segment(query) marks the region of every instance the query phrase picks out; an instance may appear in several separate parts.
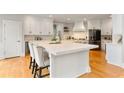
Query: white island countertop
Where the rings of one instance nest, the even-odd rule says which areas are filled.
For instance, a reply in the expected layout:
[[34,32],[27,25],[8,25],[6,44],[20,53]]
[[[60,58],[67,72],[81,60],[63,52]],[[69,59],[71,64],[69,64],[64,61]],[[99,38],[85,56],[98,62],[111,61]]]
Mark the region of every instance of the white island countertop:
[[40,46],[44,47],[48,52],[49,50],[49,54],[50,53],[57,56],[58,55],[60,55],[72,53],[82,51],[88,50],[99,47],[96,45],[87,44],[79,43],[75,43],[72,41],[65,40],[63,41],[59,44],[50,44],[49,45],[50,41],[31,41],[32,43],[37,45]]
[[65,40],[63,41],[59,44],[50,44],[49,45],[50,41],[30,41],[34,44],[40,47],[41,47],[45,48],[49,55],[50,65],[50,77],[53,78],[69,78],[78,77],[83,74],[88,73],[92,70],[90,70],[89,61],[89,50],[95,48],[99,47],[95,45],[94,45],[78,43],[74,43],[74,41],[69,41]]

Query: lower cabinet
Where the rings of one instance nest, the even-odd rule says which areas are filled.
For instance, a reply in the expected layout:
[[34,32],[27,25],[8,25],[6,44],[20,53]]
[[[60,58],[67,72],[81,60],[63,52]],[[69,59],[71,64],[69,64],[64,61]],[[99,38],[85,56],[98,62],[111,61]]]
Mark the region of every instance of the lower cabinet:
[[122,45],[120,44],[115,44],[110,43],[106,44],[106,59],[108,63],[120,66],[124,66],[122,54]]

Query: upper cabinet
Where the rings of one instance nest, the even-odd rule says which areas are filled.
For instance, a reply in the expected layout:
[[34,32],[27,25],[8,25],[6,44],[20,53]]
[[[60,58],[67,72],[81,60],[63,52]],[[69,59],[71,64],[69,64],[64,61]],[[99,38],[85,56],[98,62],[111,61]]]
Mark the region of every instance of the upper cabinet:
[[25,35],[52,35],[53,31],[53,20],[51,19],[42,19],[35,17],[31,16],[27,16],[26,18],[25,16],[24,23],[24,27]]
[[53,33],[53,20],[47,19],[42,19],[40,22],[40,29],[39,34],[42,35],[52,35]]
[[101,30],[101,34],[104,35],[112,35],[112,19],[105,19],[103,20],[102,21]]
[[95,20],[89,20],[88,23],[88,29],[101,29],[101,35],[111,35],[112,33],[112,19],[110,18],[106,18],[108,19]]
[[36,28],[35,24],[36,26],[36,22],[32,17],[28,16],[29,17],[25,17],[24,22],[24,27],[25,35],[31,35],[35,34]]
[[89,20],[88,23],[88,29],[101,29],[101,20]]

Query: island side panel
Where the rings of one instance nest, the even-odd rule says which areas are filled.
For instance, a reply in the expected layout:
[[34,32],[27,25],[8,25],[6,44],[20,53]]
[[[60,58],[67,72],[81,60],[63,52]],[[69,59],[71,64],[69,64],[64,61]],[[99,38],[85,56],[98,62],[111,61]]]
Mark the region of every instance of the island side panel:
[[69,54],[60,55],[56,56],[51,54],[50,57],[50,77],[55,78],[71,78],[78,77],[83,74],[90,72],[89,59],[89,50],[84,50],[86,51],[82,51]]

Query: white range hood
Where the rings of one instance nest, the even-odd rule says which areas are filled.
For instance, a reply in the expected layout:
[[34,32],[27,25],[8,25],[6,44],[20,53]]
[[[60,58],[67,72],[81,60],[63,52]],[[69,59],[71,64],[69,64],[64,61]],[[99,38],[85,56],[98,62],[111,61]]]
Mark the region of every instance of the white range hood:
[[86,29],[84,25],[84,22],[82,21],[77,21],[79,22],[75,22],[73,29],[73,31],[79,31],[77,32],[82,31],[86,31]]

